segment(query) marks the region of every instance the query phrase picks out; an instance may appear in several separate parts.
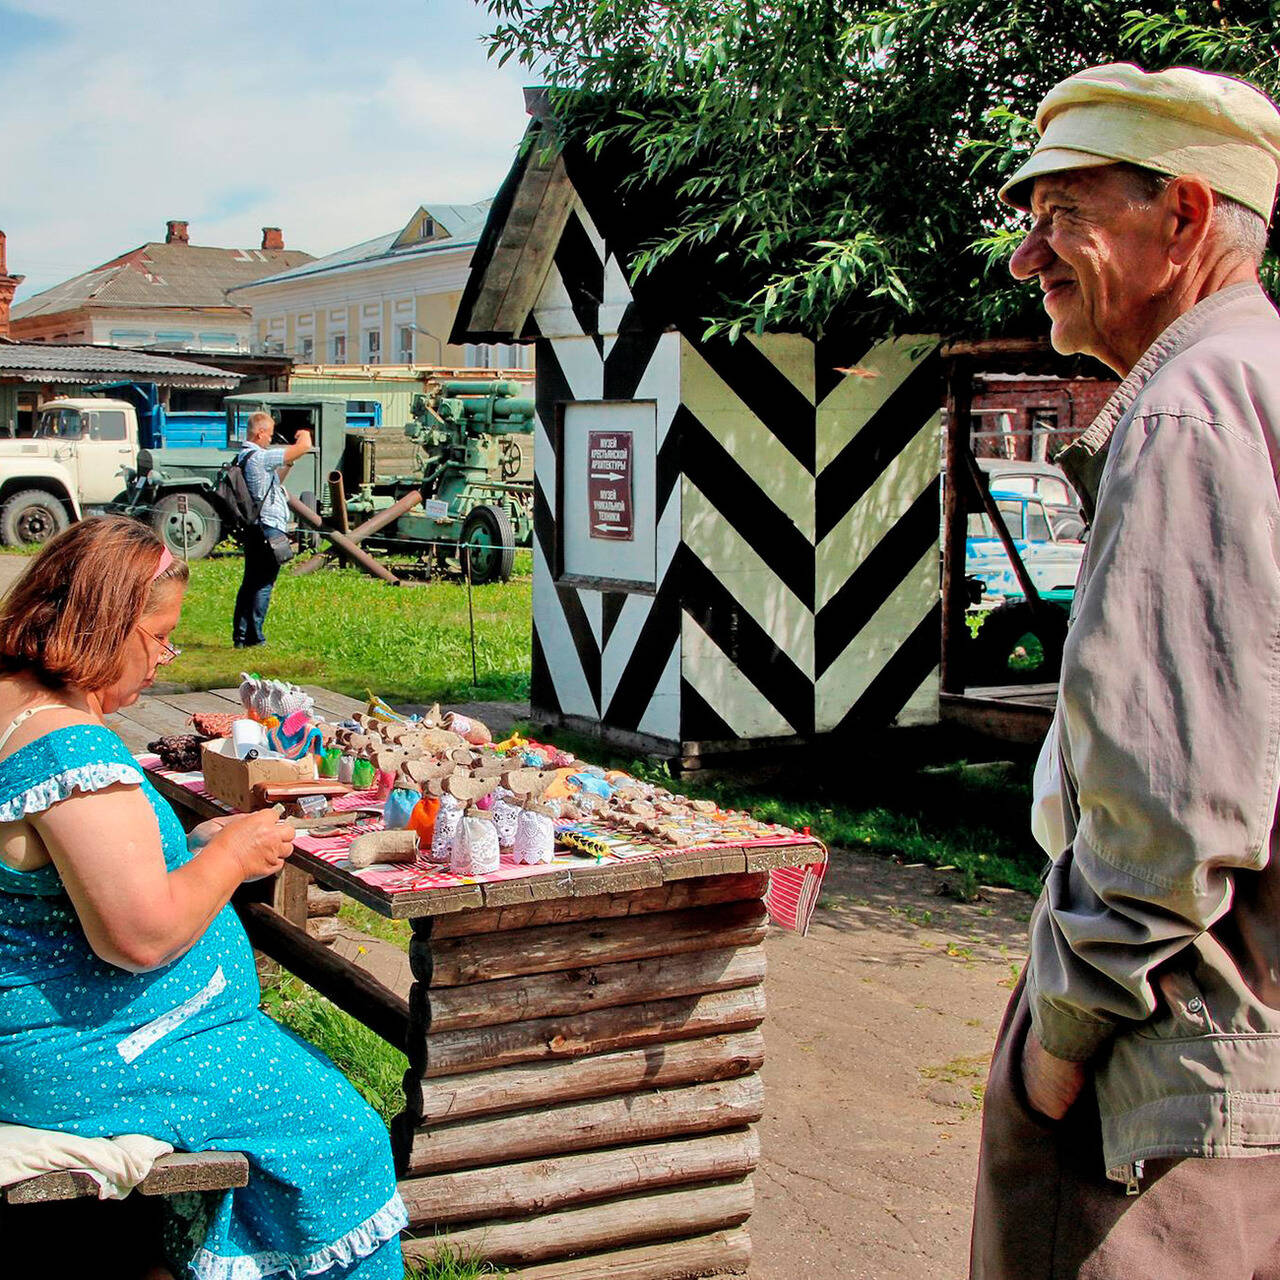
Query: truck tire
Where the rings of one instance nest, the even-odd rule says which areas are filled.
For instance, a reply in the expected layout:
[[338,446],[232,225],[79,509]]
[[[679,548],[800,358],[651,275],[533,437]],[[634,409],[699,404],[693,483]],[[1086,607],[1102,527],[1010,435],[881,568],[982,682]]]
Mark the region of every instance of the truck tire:
[[[150,523],[173,555],[191,560],[201,559],[209,555],[222,538],[222,520],[214,507],[207,499],[197,494],[165,494],[152,509]],[[187,508],[185,515],[179,509],[179,498],[186,498]]]
[[471,510],[464,522],[459,547],[459,559],[464,575],[467,567],[465,559],[469,554],[471,581],[476,584],[508,581],[511,575],[515,556],[514,533],[508,512],[503,508],[482,503]]
[[5,545],[13,547],[40,545],[69,526],[70,518],[66,507],[56,496],[44,490],[33,489],[17,492],[6,500],[0,513],[0,539]]

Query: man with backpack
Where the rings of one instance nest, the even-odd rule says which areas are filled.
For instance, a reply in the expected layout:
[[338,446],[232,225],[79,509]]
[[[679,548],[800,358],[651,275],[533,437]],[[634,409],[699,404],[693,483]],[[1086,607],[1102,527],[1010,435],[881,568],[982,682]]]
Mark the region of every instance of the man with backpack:
[[293,554],[287,537],[288,505],[282,482],[294,462],[313,447],[309,431],[299,430],[292,445],[269,447],[276,426],[270,414],[258,411],[249,417],[244,448],[235,460],[256,509],[255,521],[244,532],[244,575],[236,599],[233,618],[233,642],[236,648],[253,648],[265,643],[264,626],[271,595],[280,568]]

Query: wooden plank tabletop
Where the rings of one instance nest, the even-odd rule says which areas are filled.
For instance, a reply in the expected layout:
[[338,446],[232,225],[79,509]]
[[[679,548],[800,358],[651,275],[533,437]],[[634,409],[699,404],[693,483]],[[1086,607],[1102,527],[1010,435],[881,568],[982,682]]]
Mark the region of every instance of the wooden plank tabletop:
[[[406,919],[447,914],[461,910],[501,907],[538,901],[644,890],[681,879],[763,871],[785,866],[802,866],[825,857],[821,844],[815,840],[798,843],[676,851],[657,859],[557,865],[550,872],[493,882],[479,882],[392,893],[368,883],[355,873],[296,847],[289,861],[326,887],[342,891],[385,916]],[[147,743],[164,734],[188,732],[187,716],[198,710],[227,712],[240,707],[238,689],[222,689],[203,692],[152,691],[107,719],[133,752],[145,751]],[[153,771],[147,771],[154,785],[181,813],[197,820],[223,815],[228,810]],[[316,709],[328,718],[344,718],[366,707],[361,701],[317,686],[301,686],[315,698]]]

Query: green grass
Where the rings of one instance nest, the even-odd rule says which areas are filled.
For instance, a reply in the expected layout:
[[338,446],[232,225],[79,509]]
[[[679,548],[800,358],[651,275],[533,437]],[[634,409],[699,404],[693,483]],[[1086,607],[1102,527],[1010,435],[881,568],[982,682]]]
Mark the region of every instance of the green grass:
[[1008,763],[972,765],[962,762],[923,768],[888,759],[880,768],[868,757],[847,756],[832,767],[801,767],[754,786],[725,775],[675,782],[665,767],[650,760],[610,756],[593,740],[566,733],[555,733],[554,741],[597,763],[620,768],[684,794],[712,798],[721,806],[749,810],[755,817],[801,830],[807,827],[828,846],[848,848],[955,870],[951,891],[960,898],[973,899],[982,883],[1039,893],[1044,856],[1029,834],[1030,766]]
[[293,976],[285,974],[262,990],[261,1007],[273,1018],[322,1050],[351,1081],[364,1098],[388,1124],[403,1107],[402,1079],[407,1066],[407,1058],[369,1029]]
[[411,928],[407,920],[389,918],[381,915],[363,904],[349,898],[345,898],[339,910],[339,918],[373,937],[398,945],[407,950],[409,940],[411,936]]
[[405,1280],[473,1280],[477,1277],[506,1275],[506,1273],[491,1264],[470,1260],[447,1249],[440,1257],[432,1261],[406,1262]]
[[[356,570],[327,569],[301,577],[283,569],[276,586],[266,626],[268,645],[251,651],[236,651],[230,641],[232,610],[242,574],[242,560],[229,555],[195,562],[181,622],[174,638],[184,654],[164,672],[164,679],[196,688],[217,688],[239,683],[239,673],[246,668],[303,683],[314,683],[359,698],[371,689],[396,702],[464,701],[475,699],[520,699],[527,696],[530,664],[531,577],[473,588],[479,682],[472,684],[466,586],[449,580],[393,588]],[[517,568],[528,570],[528,552],[518,555]]]

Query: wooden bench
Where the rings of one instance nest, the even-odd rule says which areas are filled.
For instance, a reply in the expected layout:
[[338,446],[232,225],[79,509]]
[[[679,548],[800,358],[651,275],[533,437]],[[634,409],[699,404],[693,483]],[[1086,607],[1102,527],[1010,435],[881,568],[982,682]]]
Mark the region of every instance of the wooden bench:
[[[0,1275],[39,1276],[41,1280],[81,1280],[90,1274],[101,1280],[134,1280],[162,1262],[173,1275],[186,1274],[185,1262],[200,1240],[181,1226],[190,1210],[175,1218],[170,1208],[177,1194],[215,1192],[248,1185],[248,1162],[241,1153],[201,1152],[172,1154],[158,1158],[147,1178],[124,1200],[98,1200],[98,1184],[87,1174],[75,1171],[52,1172],[8,1186],[0,1196],[0,1240],[6,1244],[6,1261]],[[207,1204],[192,1221],[199,1224],[212,1207]],[[30,1259],[30,1267],[15,1259]]]
[[[212,1191],[244,1187],[248,1181],[248,1162],[240,1152],[215,1152],[193,1153],[176,1152],[157,1158],[150,1173],[136,1189],[143,1196],[162,1196],[186,1192]],[[98,1198],[99,1186],[92,1176],[82,1171],[55,1171],[12,1184],[4,1189],[4,1201],[10,1205],[30,1205],[82,1198]]]

